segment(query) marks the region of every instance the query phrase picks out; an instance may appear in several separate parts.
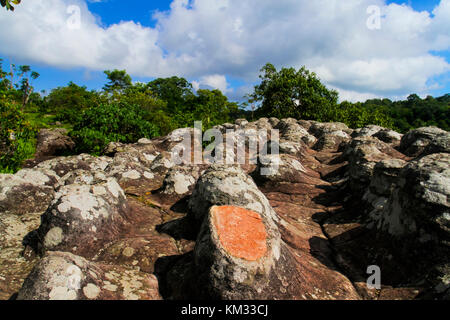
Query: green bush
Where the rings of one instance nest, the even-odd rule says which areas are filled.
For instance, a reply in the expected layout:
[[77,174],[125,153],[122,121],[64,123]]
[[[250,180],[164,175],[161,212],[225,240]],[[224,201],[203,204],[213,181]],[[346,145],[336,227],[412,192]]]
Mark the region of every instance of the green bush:
[[18,105],[0,100],[0,173],[14,173],[19,170],[24,161],[25,160],[32,157],[35,152],[35,138],[36,132],[31,125],[26,119],[23,113]]
[[360,128],[364,127],[368,125],[377,125],[388,128],[394,129],[393,121],[387,113],[382,107],[367,107],[360,103],[355,103],[355,104],[344,101],[338,106],[335,118],[330,121],[335,121],[342,122],[346,124],[351,128]]
[[144,119],[151,123],[155,124],[159,129],[160,134],[165,135],[177,128],[177,124],[173,120],[167,113],[167,103],[164,101],[154,96],[152,92],[142,84],[137,84],[125,90],[125,94],[117,95],[116,96],[117,101],[132,105],[137,105],[145,111]]
[[90,153],[95,155],[99,155],[109,142],[114,142],[133,143],[142,138],[151,138],[159,135],[159,130],[155,125],[145,120],[148,116],[148,112],[137,105],[118,102],[120,103],[101,104],[84,111],[78,120],[74,123],[74,127],[70,134],[76,145],[76,151],[80,153]]
[[65,87],[60,87],[53,89],[49,95],[45,98],[44,109],[43,111],[56,115],[56,120],[67,123],[73,123],[78,121],[83,111],[93,106],[105,101],[100,95],[93,91],[88,91],[86,87],[77,85],[71,82]]

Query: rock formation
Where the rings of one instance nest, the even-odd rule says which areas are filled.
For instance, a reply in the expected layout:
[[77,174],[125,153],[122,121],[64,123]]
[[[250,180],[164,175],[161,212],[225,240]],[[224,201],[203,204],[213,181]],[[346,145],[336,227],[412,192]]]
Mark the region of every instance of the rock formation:
[[36,154],[36,158],[42,158],[63,155],[69,153],[74,149],[75,145],[71,138],[67,136],[67,130],[60,128],[58,129],[43,129],[39,131],[37,138]]
[[[404,135],[376,125],[353,130],[341,123],[328,123],[291,119],[262,118],[252,123],[242,119],[216,127],[224,137],[236,144],[229,150],[226,143],[218,144],[216,152],[225,152],[222,163],[194,162],[197,130],[190,128],[179,129],[164,137],[140,140],[134,144],[111,143],[100,158],[88,155],[58,156],[74,147],[70,141],[60,137],[64,132],[42,132],[36,160],[28,162],[27,168],[16,173],[0,175],[0,299],[170,299],[450,299],[450,162],[449,149],[450,133],[433,127],[413,130]],[[245,163],[231,163],[235,154],[252,143],[238,140],[241,133],[263,143],[256,151],[244,151]],[[378,266],[381,271],[380,288],[371,288],[367,284],[369,266]],[[190,152],[179,143],[187,140],[193,148]],[[182,153],[181,163],[174,160],[173,155]],[[279,157],[263,150],[279,150]]]

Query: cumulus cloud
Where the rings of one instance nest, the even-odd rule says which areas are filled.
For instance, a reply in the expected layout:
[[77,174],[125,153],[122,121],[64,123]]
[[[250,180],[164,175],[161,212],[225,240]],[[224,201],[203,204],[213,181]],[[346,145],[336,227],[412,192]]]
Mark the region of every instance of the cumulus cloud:
[[214,75],[210,75],[202,76],[199,81],[194,80],[192,83],[195,90],[199,90],[201,86],[208,87],[214,89],[218,89],[224,93],[227,93],[233,90],[230,88],[225,75],[222,75],[216,74]]
[[[157,22],[155,28],[145,27],[133,21],[123,22],[106,27],[101,26],[82,0],[48,0],[44,1],[30,1],[18,6],[14,14],[0,10],[0,41],[2,54],[59,67],[83,67],[94,70],[121,68],[136,76],[161,77],[176,75],[195,79],[194,86],[207,86],[219,89],[233,97],[244,87],[232,90],[227,82],[227,76],[251,83],[257,81],[258,70],[268,61],[279,67],[290,66],[299,67],[303,65],[316,72],[326,84],[339,90],[342,96],[351,100],[379,96],[402,96],[412,92],[423,93],[435,86],[431,79],[450,72],[450,65],[443,57],[432,55],[431,51],[448,51],[450,47],[450,0],[442,0],[432,13],[416,11],[406,5],[386,4],[384,0],[285,0],[281,1],[265,0],[173,0],[168,11],[155,13],[153,17]],[[379,29],[367,28],[367,8],[371,5],[379,6],[381,14]],[[68,6],[74,4],[80,7],[81,26],[75,30],[68,25]]]

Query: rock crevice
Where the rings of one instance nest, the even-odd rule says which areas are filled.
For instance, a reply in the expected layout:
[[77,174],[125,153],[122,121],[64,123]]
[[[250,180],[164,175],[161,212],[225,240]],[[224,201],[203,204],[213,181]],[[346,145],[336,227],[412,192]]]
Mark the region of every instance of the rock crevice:
[[[0,175],[0,299],[7,299],[18,292],[18,299],[322,299],[450,299],[450,182],[449,133],[436,128],[420,128],[403,135],[382,127],[370,126],[354,130],[341,123],[322,123],[306,120],[263,118],[252,123],[242,119],[216,127],[234,141],[237,136],[229,130],[240,130],[254,137],[263,136],[257,130],[279,130],[279,141],[273,140],[277,135],[266,134],[268,150],[279,150],[280,155],[245,153],[246,164],[188,164],[195,154],[185,155],[183,164],[175,165],[172,156],[183,140],[198,134],[193,128],[177,129],[166,137],[140,140],[134,144],[111,143],[100,158],[87,155],[56,157],[55,149],[68,150],[74,146],[62,138],[55,148],[41,149],[54,158],[47,160],[42,156],[14,175]],[[381,271],[380,289],[368,288],[368,266],[378,266]],[[226,153],[228,160],[238,149],[234,149]]]

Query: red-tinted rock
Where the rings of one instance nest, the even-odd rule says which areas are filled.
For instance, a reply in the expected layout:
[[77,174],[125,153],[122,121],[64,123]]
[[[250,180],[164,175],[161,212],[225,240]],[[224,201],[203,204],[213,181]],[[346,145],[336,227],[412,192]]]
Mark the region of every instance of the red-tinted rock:
[[256,212],[237,207],[229,206],[224,206],[220,207],[212,207],[211,212],[215,227],[217,231],[220,242],[225,250],[233,256],[250,261],[255,261],[264,256],[267,251],[267,235],[264,224],[260,215]]

